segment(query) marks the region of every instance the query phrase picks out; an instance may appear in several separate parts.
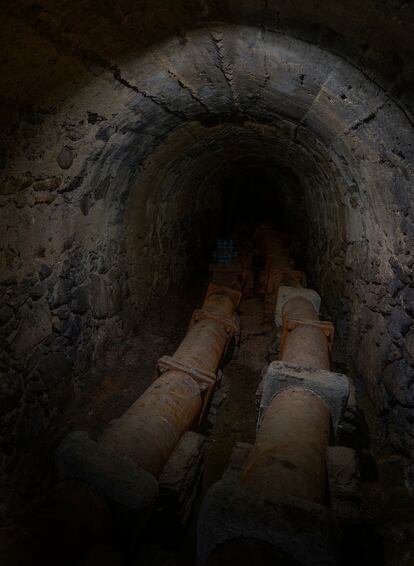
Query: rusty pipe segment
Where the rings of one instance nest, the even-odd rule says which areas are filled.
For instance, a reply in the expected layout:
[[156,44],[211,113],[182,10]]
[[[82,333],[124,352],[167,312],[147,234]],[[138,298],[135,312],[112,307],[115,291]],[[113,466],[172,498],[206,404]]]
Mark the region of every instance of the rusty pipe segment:
[[290,388],[282,391],[275,396],[267,410],[252,449],[246,448],[246,461],[229,467],[222,479],[209,489],[203,501],[198,523],[197,552],[198,566],[225,566],[223,560],[248,553],[248,563],[257,566],[279,564],[303,566],[337,565],[335,523],[327,504],[327,476],[325,458],[329,440],[331,421],[329,408],[321,398],[310,390]]
[[[282,361],[297,368],[299,386],[282,387],[266,405],[254,445],[239,473],[229,472],[208,493],[200,516],[198,552],[199,564],[215,565],[230,552],[239,552],[245,547],[242,542],[251,536],[252,563],[261,563],[260,557],[276,559],[275,548],[280,554],[280,563],[293,564],[336,564],[336,552],[330,533],[332,518],[328,507],[326,453],[329,444],[332,425],[331,408],[320,395],[318,390],[308,386],[315,385],[311,375],[301,387],[300,372],[307,368],[314,368],[307,371],[330,370],[327,323],[319,321],[320,297],[315,291],[300,287],[304,277],[298,271],[295,277],[295,286],[280,286],[281,278],[276,276],[278,261],[280,270],[289,273],[286,256],[271,231],[264,230],[260,233],[262,249],[274,252],[266,261],[266,283],[273,277],[272,284],[278,286],[276,320],[283,329],[280,356]],[[214,525],[220,520],[220,530]]]
[[215,320],[204,319],[193,325],[174,354],[174,359],[186,365],[207,373],[216,373],[220,365],[229,337],[224,325],[220,322]]
[[331,419],[329,408],[321,398],[308,389],[287,389],[276,395],[266,412],[262,423],[257,435],[253,449],[243,469],[242,482],[246,484],[260,484],[260,489],[269,497],[276,500],[282,497],[295,497],[318,503],[324,503],[326,499],[326,472],[325,457],[330,435]]
[[[312,289],[304,288],[300,286],[280,286],[278,289],[275,316],[275,320],[276,326],[282,326],[284,319],[289,317],[294,318],[299,317],[298,320],[305,320],[305,316],[309,320],[317,321],[321,303],[321,299],[318,293]],[[288,302],[291,304],[286,309],[286,313],[284,309]]]
[[[97,443],[91,441],[81,432],[62,442],[65,465],[62,469],[75,471],[78,477],[92,477],[83,467],[79,457],[89,446],[94,458],[89,458],[89,464],[93,469],[93,479],[109,497],[113,491],[107,480],[113,467],[110,462],[111,458],[115,461],[119,456],[129,459],[116,464],[121,467],[125,464],[131,467],[134,477],[144,474],[151,491],[155,492],[151,480],[157,477],[183,434],[198,422],[214,386],[215,377],[229,342],[238,326],[236,312],[242,292],[210,283],[202,308],[192,322],[186,335],[172,358],[166,357],[157,366],[160,375],[154,382],[126,412],[107,426]],[[122,489],[116,489],[117,498],[123,497]]]
[[218,290],[217,291],[207,296],[202,306],[202,310],[209,312],[218,316],[229,317],[233,316],[236,309],[233,298],[227,294],[223,293]]
[[169,371],[157,379],[125,413],[106,428],[99,442],[105,449],[129,456],[137,465],[157,477],[181,436],[187,430],[191,427],[196,420],[202,407],[202,402],[199,385],[185,372]]
[[214,285],[210,285],[201,309],[196,312],[186,336],[174,354],[174,359],[187,366],[209,374],[215,374],[220,365],[230,339],[239,325],[238,318],[235,312],[240,299],[240,292],[231,289]]
[[242,292],[236,289],[212,283],[210,283],[207,289],[206,296],[203,303],[202,307],[203,309],[205,305],[209,304],[209,300],[212,295],[219,295],[229,298],[233,305],[233,312],[237,311],[242,297]]
[[224,264],[216,263],[210,265],[209,270],[211,274],[211,282],[218,286],[237,290],[242,292],[250,274],[252,267],[251,262],[252,264],[251,254],[240,257],[238,261],[230,264]]
[[295,328],[288,333],[283,350],[280,356],[280,360],[290,365],[326,370],[330,370],[330,361],[328,341],[324,333],[318,328],[314,326],[304,325]]
[[[283,326],[280,353],[280,359],[288,364],[317,369],[330,370],[329,342],[326,335],[318,324],[320,320],[318,314],[320,302],[319,296],[313,290],[287,287],[280,287],[280,293],[285,295],[285,301],[278,301],[278,307],[282,313]],[[288,326],[293,322],[296,326],[292,328]]]

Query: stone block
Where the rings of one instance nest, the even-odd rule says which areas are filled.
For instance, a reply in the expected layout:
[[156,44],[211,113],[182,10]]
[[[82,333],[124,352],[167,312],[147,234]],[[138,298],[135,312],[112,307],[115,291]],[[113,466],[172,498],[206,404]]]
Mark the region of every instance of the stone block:
[[60,479],[78,479],[94,487],[97,491],[111,500],[130,510],[138,512],[144,520],[149,516],[155,504],[158,494],[158,482],[151,474],[138,466],[129,458],[103,448],[89,437],[87,433],[80,431],[75,431],[68,435],[63,441],[57,451],[56,458],[57,471]]
[[[228,543],[233,549],[240,545],[237,555],[242,557],[245,540],[254,541],[256,551],[261,557],[261,548],[274,553],[276,557],[284,556],[290,564],[294,562],[306,566],[335,565],[339,563],[337,553],[339,534],[338,523],[329,508],[297,498],[269,499],[259,486],[244,485],[236,474],[227,474],[210,488],[202,504],[197,529],[197,566],[204,566],[218,549],[220,553]],[[280,562],[276,558],[275,565]]]
[[275,322],[276,326],[282,326],[283,322],[282,315],[284,306],[290,299],[297,298],[303,298],[311,302],[315,309],[316,313],[319,313],[321,303],[321,299],[318,293],[312,289],[284,286],[280,286],[278,292],[275,316]]
[[263,391],[261,400],[257,427],[259,428],[266,411],[275,396],[282,391],[289,388],[296,389],[300,388],[310,390],[324,400],[330,409],[334,430],[336,431],[342,420],[347,404],[350,390],[349,381],[345,375],[323,370],[312,368],[305,368],[298,366],[289,365],[282,362],[272,362],[269,366],[265,375],[263,386]]
[[339,520],[346,522],[359,522],[360,518],[361,496],[361,483],[358,460],[355,451],[351,448],[339,446],[332,446],[327,448],[327,466],[330,500],[331,507],[333,512]]
[[202,465],[205,449],[205,436],[191,431],[183,434],[179,442],[161,472],[159,477],[160,499],[160,505],[163,510],[168,512],[170,516],[174,516],[182,526],[186,525],[190,513],[197,494],[197,490],[201,479],[201,473]]

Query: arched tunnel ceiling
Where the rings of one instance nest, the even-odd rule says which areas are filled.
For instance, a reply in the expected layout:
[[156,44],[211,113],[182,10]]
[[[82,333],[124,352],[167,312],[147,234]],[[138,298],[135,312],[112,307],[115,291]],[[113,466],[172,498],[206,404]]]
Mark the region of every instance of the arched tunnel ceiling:
[[[145,172],[159,155],[161,169],[181,155],[194,175],[199,156],[208,152],[209,159],[203,166],[209,170],[230,159],[233,153],[242,152],[247,158],[259,154],[276,163],[295,168],[298,176],[306,184],[312,176],[320,179],[318,191],[327,183],[336,194],[333,202],[346,208],[348,238],[357,240],[363,237],[376,246],[382,241],[381,233],[400,235],[396,222],[387,215],[388,207],[408,204],[400,201],[407,192],[413,159],[410,122],[404,112],[378,87],[352,66],[328,52],[287,36],[252,27],[217,25],[187,34],[185,43],[178,37],[157,44],[145,53],[129,53],[122,61],[122,70],[115,81],[110,71],[102,72],[93,78],[79,77],[76,92],[65,94],[58,107],[46,108],[41,118],[27,117],[9,148],[9,165],[6,182],[11,192],[22,171],[30,171],[25,183],[29,185],[36,179],[54,179],[60,184],[54,205],[67,201],[80,205],[83,212],[92,210],[98,187],[109,182],[114,198],[126,202],[127,192],[133,183],[140,182],[140,199],[145,192]],[[74,160],[68,171],[60,169],[59,158],[63,143],[69,147]],[[362,223],[355,219],[358,207],[347,206],[347,193],[354,194],[366,212]],[[98,212],[98,220],[86,221],[96,229],[100,221],[120,222],[118,207],[115,220]],[[310,204],[324,202],[310,198]],[[312,217],[317,220],[320,215],[316,210]],[[371,234],[365,233],[369,226],[374,228]],[[28,263],[33,250],[28,250]],[[88,110],[93,100],[93,112]]]
[[[178,1],[161,0],[132,2],[128,0],[118,0],[114,2],[75,0],[40,0],[35,3],[30,0],[4,1],[1,8],[3,33],[2,38],[9,55],[2,62],[4,72],[3,93],[22,99],[40,97],[60,84],[65,77],[69,80],[76,78],[82,67],[99,73],[105,67],[116,74],[122,60],[134,48],[142,51],[162,39],[174,35],[185,45],[187,31],[219,21],[229,24],[257,25],[269,30],[298,38],[337,54],[367,73],[370,78],[378,80],[390,94],[411,104],[409,93],[412,85],[413,57],[412,33],[414,21],[414,8],[411,2],[403,0],[367,0],[362,3],[356,0],[320,2],[320,0],[288,0],[281,2],[274,0],[229,0],[218,2],[214,0]],[[17,67],[24,71],[18,78],[15,72]]]

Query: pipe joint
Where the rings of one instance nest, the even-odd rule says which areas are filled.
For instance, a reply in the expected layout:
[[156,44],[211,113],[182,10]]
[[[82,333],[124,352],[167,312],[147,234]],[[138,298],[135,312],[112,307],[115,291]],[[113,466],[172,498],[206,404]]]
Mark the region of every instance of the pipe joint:
[[157,377],[160,377],[164,373],[176,370],[187,374],[197,383],[200,388],[200,393],[203,394],[210,388],[214,387],[217,377],[215,373],[211,372],[207,372],[191,366],[177,360],[173,357],[167,356],[163,356],[157,361],[156,368]]
[[267,409],[276,395],[289,388],[301,388],[309,390],[320,397],[328,405],[331,415],[332,423],[335,435],[339,432],[350,394],[350,386],[348,377],[342,374],[324,370],[311,368],[305,368],[284,363],[279,361],[270,364],[265,374],[257,424],[259,430]]
[[303,320],[287,317],[283,319],[282,333],[280,345],[280,357],[282,360],[290,332],[295,329],[304,327],[318,329],[326,338],[329,351],[331,351],[335,332],[335,327],[330,321],[310,320]]
[[240,336],[240,324],[238,318],[234,315],[230,317],[216,315],[203,309],[198,309],[194,311],[194,312],[190,322],[188,330],[190,330],[194,325],[202,320],[212,320],[222,325],[226,332],[229,337],[235,337],[236,343],[237,343]]
[[295,299],[303,299],[311,303],[316,315],[316,319],[319,312],[321,303],[321,297],[316,291],[311,289],[288,286],[281,286],[278,291],[278,295],[276,307],[275,320],[276,325],[280,327],[283,324],[284,312],[285,307],[290,300]]

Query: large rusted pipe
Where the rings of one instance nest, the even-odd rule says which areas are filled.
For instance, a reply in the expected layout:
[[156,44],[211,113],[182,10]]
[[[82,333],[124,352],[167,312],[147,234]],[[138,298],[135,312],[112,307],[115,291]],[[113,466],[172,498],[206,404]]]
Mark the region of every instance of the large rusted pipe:
[[223,288],[223,292],[214,292],[207,296],[203,304],[202,309],[218,316],[222,316],[229,317],[233,316],[236,309],[232,296],[226,294],[226,288]]
[[196,421],[202,406],[202,402],[199,385],[186,373],[178,371],[168,371],[155,381],[133,405],[118,419],[105,430],[99,442],[106,448],[129,456],[141,467],[157,477],[181,436]]
[[173,363],[178,363],[184,369],[167,371],[151,385],[137,401],[118,419],[106,429],[99,442],[106,448],[129,456],[142,468],[157,477],[183,433],[189,429],[197,420],[204,406],[200,386],[191,375],[194,370],[208,376],[214,376],[219,368],[227,343],[230,338],[229,331],[220,320],[232,317],[235,311],[234,301],[224,288],[222,293],[218,290],[208,295],[200,312],[206,312],[214,318],[205,318],[193,324],[172,358]]
[[[259,484],[266,494],[277,499],[285,495],[302,498],[317,503],[324,502],[326,482],[326,470],[325,455],[329,440],[331,421],[329,408],[321,398],[308,390],[287,389],[275,397],[267,409],[252,451],[244,468],[243,481]],[[330,370],[328,342],[326,336],[318,326],[319,316],[312,301],[303,296],[292,296],[282,307],[282,317],[297,324],[287,334],[280,360],[286,363],[303,367]],[[269,248],[277,248],[275,238]]]
[[297,327],[290,331],[287,337],[282,354],[281,360],[289,364],[318,369],[330,370],[330,362],[328,341],[322,330],[315,325],[307,325],[306,322],[319,322],[319,317],[312,302],[302,297],[295,297],[287,301],[283,308],[283,318],[293,319],[304,322],[305,324]]
[[330,368],[329,349],[327,339],[323,332],[319,328],[310,326],[300,326],[290,331],[281,359],[281,360],[288,364],[310,368],[329,370]]
[[268,496],[276,500],[286,496],[298,497],[320,504],[325,500],[326,490],[326,472],[325,459],[326,449],[329,443],[330,425],[330,410],[322,399],[310,391],[302,389],[287,389],[276,396],[267,410],[255,442],[254,447],[245,465],[242,478],[243,483],[260,485],[260,489]]
[[[304,557],[304,548],[295,548],[302,534],[299,530],[305,524],[299,520],[300,528],[296,523],[295,513],[304,519],[310,509],[314,509],[316,525],[321,515],[321,506],[327,503],[326,451],[329,444],[331,428],[331,412],[325,401],[317,393],[295,384],[276,393],[266,410],[255,440],[254,446],[242,468],[239,479],[232,480],[230,472],[219,484],[218,492],[222,498],[215,500],[212,495],[209,512],[208,503],[205,512],[207,530],[212,530],[217,536],[206,535],[199,546],[199,555],[204,564],[209,555],[214,560],[214,546],[220,541],[235,541],[235,545],[251,533],[254,539],[258,541],[253,553],[253,562],[258,563],[266,540],[271,540],[275,547],[288,552],[287,563],[292,563],[290,556],[302,556],[306,564],[327,563],[333,562]],[[328,337],[324,334],[328,327],[320,322],[317,310],[319,297],[313,291],[286,287],[282,293],[279,288],[278,315],[284,322],[281,349],[281,360],[287,364],[308,368],[330,370]],[[326,524],[322,522],[323,528],[317,527],[314,532],[307,524],[302,542],[309,551],[309,537],[316,537],[315,550],[325,544],[324,531]],[[266,252],[275,250],[277,255],[283,258],[283,254],[274,237],[268,232],[262,240],[267,240]],[[230,504],[220,492],[220,484],[232,486],[234,499]],[[215,518],[222,520],[227,530],[224,537],[208,523]],[[266,517],[261,530],[254,528],[263,513]],[[269,271],[277,261],[275,257],[266,264]],[[278,510],[273,516],[264,509],[269,501],[269,509]],[[236,511],[228,510],[242,506],[241,519]],[[329,543],[321,555],[331,553]],[[214,516],[214,506],[222,512]],[[233,486],[232,481],[241,482]],[[244,508],[244,500],[249,501]],[[281,381],[287,377],[282,375]]]
[[198,322],[191,328],[174,354],[174,359],[184,364],[208,373],[216,373],[221,361],[225,347],[229,337],[223,325],[217,321],[206,319]]

